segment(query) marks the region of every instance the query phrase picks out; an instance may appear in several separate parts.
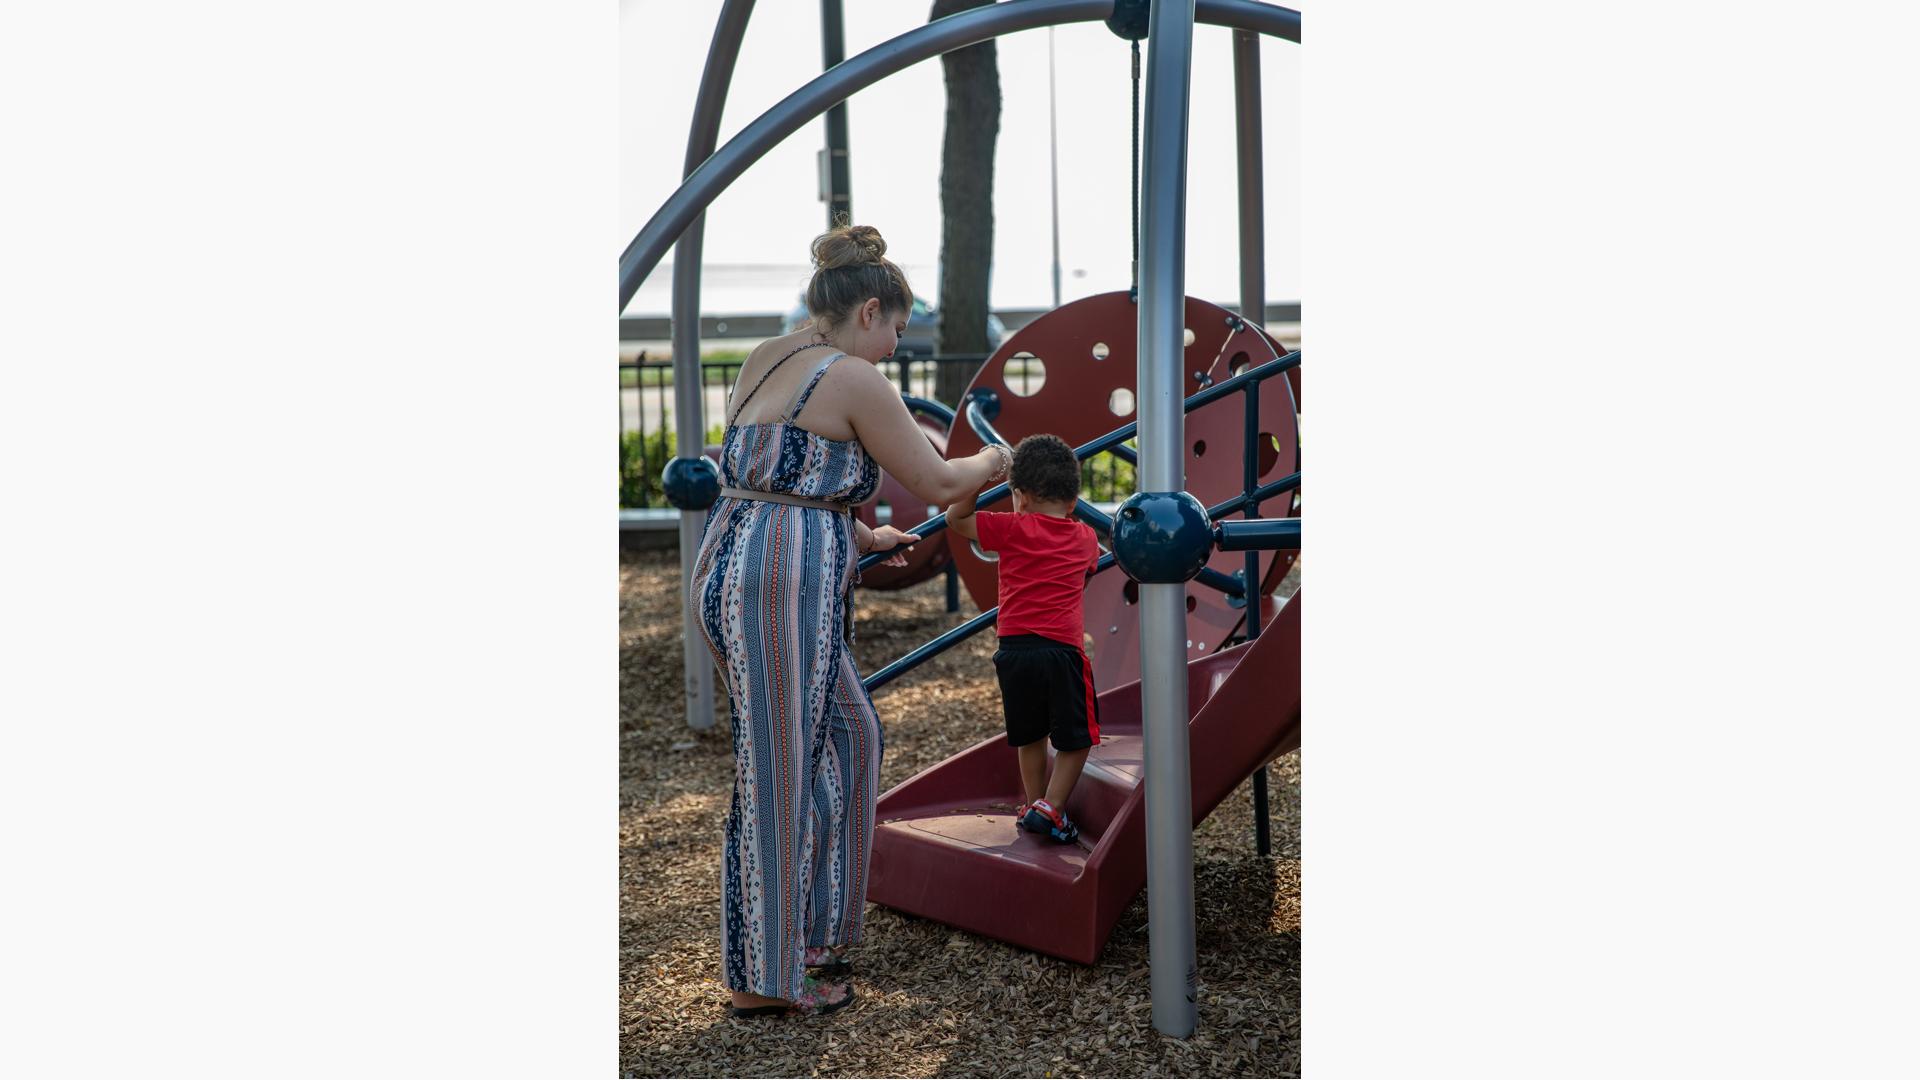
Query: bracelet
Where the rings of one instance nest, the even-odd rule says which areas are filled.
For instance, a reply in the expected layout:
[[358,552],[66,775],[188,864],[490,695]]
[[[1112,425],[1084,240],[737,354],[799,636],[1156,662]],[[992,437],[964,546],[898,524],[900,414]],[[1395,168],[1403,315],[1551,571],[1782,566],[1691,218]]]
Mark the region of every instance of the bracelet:
[[1005,478],[1010,472],[1013,459],[1012,451],[1003,444],[995,443],[990,444],[990,448],[996,451],[999,463],[995,472],[989,479],[996,482]]

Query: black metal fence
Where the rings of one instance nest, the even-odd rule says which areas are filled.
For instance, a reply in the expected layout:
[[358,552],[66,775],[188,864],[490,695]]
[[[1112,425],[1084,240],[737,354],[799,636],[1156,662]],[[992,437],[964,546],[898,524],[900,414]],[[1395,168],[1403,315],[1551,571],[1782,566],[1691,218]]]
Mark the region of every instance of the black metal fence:
[[[634,360],[622,360],[619,367],[620,423],[620,508],[668,508],[660,486],[660,474],[675,452],[674,413],[674,376],[670,361],[642,353]],[[876,366],[905,394],[936,400],[953,407],[936,392],[942,368],[963,367],[968,377],[987,359],[984,355],[943,355],[883,361]],[[703,362],[700,377],[705,394],[706,444],[719,443],[724,423],[721,409],[744,360]],[[1090,501],[1115,502],[1133,492],[1132,468],[1108,455],[1083,463],[1083,486]],[[1007,376],[1025,394],[1035,391],[1045,382],[1042,366],[1016,363],[1009,365]]]

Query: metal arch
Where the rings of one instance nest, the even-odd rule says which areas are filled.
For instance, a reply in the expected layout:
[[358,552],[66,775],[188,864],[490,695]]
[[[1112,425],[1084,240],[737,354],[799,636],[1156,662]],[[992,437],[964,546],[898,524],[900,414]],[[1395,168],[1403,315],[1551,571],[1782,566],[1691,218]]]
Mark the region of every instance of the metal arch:
[[[641,283],[676,239],[723,189],[780,141],[849,95],[917,62],[1005,34],[1046,26],[1105,19],[1113,0],[1022,0],[975,9],[934,21],[874,47],[820,75],[761,115],[702,164],[650,219],[620,256],[619,308],[623,311]],[[1197,0],[1196,20],[1213,24],[1247,29],[1298,42],[1300,13],[1254,0]]]
[[1254,0],[1197,0],[1194,16],[1194,22],[1251,30],[1298,44],[1301,39],[1301,13],[1295,10]]
[[[704,214],[697,216],[677,240],[672,286],[671,327],[675,393],[675,456],[691,459],[704,453],[705,417],[701,374],[699,308],[704,222]],[[726,0],[716,26],[695,103],[689,134],[683,175],[691,176],[714,150],[730,82],[754,0]],[[705,649],[695,647],[701,633],[695,606],[683,602],[683,687],[687,724],[694,729],[711,728],[714,723],[714,667]],[[682,509],[678,523],[682,595],[691,586],[706,511]]]

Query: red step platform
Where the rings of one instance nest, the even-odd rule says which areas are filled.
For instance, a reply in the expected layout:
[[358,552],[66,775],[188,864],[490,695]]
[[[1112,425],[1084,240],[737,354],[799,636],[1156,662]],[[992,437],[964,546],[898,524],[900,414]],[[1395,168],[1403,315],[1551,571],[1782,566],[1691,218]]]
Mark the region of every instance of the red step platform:
[[[883,905],[1085,965],[1096,961],[1119,915],[1145,884],[1145,814],[1139,685],[1137,680],[1100,694],[1101,742],[1091,753],[1067,809],[1082,832],[1076,845],[1062,845],[1017,829],[1012,810],[1023,799],[1014,752],[999,734],[913,777],[880,797],[868,898]],[[1188,663],[1193,821],[1197,824],[1258,768],[1299,746],[1300,599],[1296,594],[1253,641]]]

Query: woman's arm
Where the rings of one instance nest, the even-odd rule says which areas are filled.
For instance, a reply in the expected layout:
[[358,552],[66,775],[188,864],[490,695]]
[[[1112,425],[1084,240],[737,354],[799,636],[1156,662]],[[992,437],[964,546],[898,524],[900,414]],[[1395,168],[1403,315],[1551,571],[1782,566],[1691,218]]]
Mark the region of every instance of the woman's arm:
[[[884,525],[876,529],[870,529],[855,516],[853,520],[857,556],[864,556],[874,552],[894,550],[895,554],[881,563],[886,566],[907,566],[906,553],[912,550],[912,544],[920,538],[916,535],[899,530],[890,525]],[[906,551],[895,550],[902,544],[908,545]]]
[[860,364],[848,390],[848,421],[865,450],[888,472],[913,494],[930,504],[948,505],[979,490],[989,482],[1003,477],[1004,454],[990,446],[969,457],[948,461],[936,453],[925,432],[908,411],[897,388],[871,365]]

